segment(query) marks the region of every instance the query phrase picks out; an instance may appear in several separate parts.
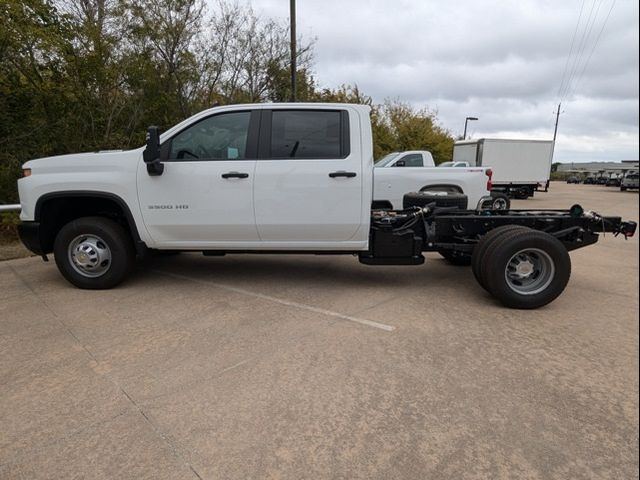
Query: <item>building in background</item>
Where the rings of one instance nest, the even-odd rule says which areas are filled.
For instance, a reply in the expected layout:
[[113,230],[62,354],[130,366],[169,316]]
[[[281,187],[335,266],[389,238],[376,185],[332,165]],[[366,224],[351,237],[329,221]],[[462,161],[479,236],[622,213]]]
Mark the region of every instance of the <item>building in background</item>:
[[624,175],[629,172],[638,172],[639,160],[623,160],[619,162],[597,162],[575,163],[560,163],[557,168],[557,172],[562,173],[567,173],[582,174],[587,177],[590,176],[603,176],[607,177]]

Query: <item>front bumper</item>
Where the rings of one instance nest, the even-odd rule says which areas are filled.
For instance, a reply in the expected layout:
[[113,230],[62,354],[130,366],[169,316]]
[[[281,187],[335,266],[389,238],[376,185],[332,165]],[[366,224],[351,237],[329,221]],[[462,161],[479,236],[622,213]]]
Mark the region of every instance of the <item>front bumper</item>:
[[22,242],[29,250],[38,255],[44,255],[40,233],[40,223],[33,221],[27,221],[25,222],[21,222],[18,226],[18,233]]

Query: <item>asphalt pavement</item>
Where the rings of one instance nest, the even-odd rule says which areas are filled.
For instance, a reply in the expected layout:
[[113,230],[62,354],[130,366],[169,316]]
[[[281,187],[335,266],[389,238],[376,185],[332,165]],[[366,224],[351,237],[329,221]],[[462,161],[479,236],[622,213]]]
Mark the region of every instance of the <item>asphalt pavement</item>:
[[[349,256],[253,255],[206,257],[196,253],[154,259],[141,264],[132,278],[120,287],[106,292],[73,289],[58,273],[54,264],[35,257],[0,262],[0,478],[177,479],[522,479],[629,479],[638,477],[638,268],[638,237],[626,241],[609,234],[596,245],[571,253],[574,273],[564,294],[551,304],[534,312],[504,309],[477,285],[469,268],[449,266],[440,256],[430,254],[424,266],[368,267]],[[513,204],[519,208],[564,208],[580,202],[585,208],[638,221],[638,194],[609,187],[552,183],[551,191]]]

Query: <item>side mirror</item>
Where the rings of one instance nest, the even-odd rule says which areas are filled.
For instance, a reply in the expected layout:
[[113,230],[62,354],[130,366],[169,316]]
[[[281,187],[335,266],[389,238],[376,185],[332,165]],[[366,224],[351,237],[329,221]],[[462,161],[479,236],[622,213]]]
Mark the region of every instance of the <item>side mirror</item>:
[[164,170],[164,165],[161,161],[160,156],[160,144],[158,127],[151,126],[147,129],[146,142],[146,147],[143,153],[143,159],[147,166],[148,175],[155,176],[163,175],[162,174]]
[[403,160],[399,160],[393,165],[396,167],[404,167],[406,166],[406,162]]

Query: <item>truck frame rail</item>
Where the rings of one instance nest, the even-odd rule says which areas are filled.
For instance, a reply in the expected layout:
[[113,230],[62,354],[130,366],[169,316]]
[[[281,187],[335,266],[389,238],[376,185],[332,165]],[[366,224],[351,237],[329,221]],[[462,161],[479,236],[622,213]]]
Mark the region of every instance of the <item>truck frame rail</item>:
[[591,211],[586,211],[579,205],[575,205],[568,209],[528,210],[474,211],[435,212],[431,215],[424,218],[427,226],[426,250],[442,248],[443,239],[458,239],[457,241],[449,242],[466,251],[473,251],[477,238],[498,227],[509,225],[517,225],[548,233],[562,241],[569,251],[595,243],[599,233],[611,233],[617,236],[621,234],[626,238],[634,235],[637,227],[635,222],[624,222],[619,216],[603,216]]
[[569,251],[597,243],[600,234],[610,233],[628,238],[635,234],[637,226],[635,222],[625,221],[615,216],[602,216],[576,205],[567,210],[460,210],[454,207],[438,208],[434,204],[424,207],[413,207],[400,211],[378,210],[372,212],[370,243],[369,251],[358,254],[360,262],[370,265],[416,265],[424,263],[423,252],[438,252],[453,265],[472,265],[474,274],[480,285],[506,306],[526,309],[542,307],[552,301],[566,288],[571,270]]

